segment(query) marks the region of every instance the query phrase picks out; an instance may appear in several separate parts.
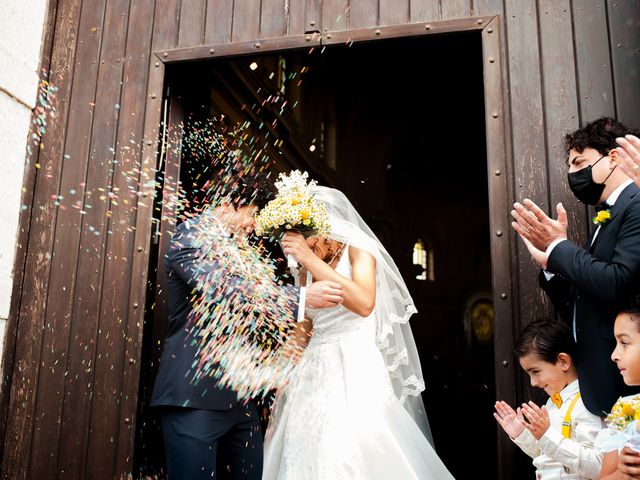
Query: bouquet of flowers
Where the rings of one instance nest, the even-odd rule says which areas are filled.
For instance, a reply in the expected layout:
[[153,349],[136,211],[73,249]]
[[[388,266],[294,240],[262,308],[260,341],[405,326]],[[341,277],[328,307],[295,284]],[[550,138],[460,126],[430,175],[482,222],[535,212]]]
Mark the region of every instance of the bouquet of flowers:
[[637,396],[621,398],[613,407],[610,413],[605,420],[607,426],[606,430],[601,431],[596,440],[595,447],[598,451],[605,452],[621,448],[627,444],[636,451],[640,451],[640,432],[637,430],[640,425],[640,395]]
[[625,401],[619,400],[614,406],[610,414],[606,417],[605,422],[610,429],[620,432],[626,431],[631,422],[640,420],[640,396],[636,396]]
[[[329,229],[327,212],[323,204],[314,199],[312,188],[316,185],[316,181],[308,181],[308,173],[295,170],[288,175],[281,173],[275,183],[277,190],[276,198],[270,201],[257,215],[255,233],[260,236],[274,238],[278,240],[288,231],[298,232],[306,237],[328,233]],[[290,268],[298,266],[296,260],[288,255],[288,264]]]

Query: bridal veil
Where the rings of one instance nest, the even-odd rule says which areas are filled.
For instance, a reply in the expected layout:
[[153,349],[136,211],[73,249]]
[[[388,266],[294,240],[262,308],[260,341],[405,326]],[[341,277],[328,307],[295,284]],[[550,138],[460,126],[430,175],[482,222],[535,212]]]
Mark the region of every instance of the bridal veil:
[[324,203],[327,209],[331,233],[327,237],[370,253],[376,259],[376,304],[375,309],[377,346],[382,354],[395,394],[432,444],[432,440],[428,420],[421,396],[425,386],[416,345],[408,322],[410,317],[417,311],[406,285],[395,263],[387,251],[344,194],[335,189],[315,185],[313,192],[316,199]]

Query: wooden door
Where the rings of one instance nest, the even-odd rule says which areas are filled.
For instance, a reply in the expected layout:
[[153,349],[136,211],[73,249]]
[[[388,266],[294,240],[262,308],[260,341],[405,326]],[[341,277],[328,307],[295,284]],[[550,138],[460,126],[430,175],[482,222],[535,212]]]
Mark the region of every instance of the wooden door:
[[168,80],[165,91],[158,166],[157,171],[156,195],[154,208],[152,245],[150,253],[149,278],[143,334],[140,374],[140,393],[138,399],[133,465],[134,474],[153,476],[159,473],[164,466],[163,446],[159,420],[153,409],[149,408],[155,377],[157,373],[168,322],[167,295],[164,258],[176,225],[180,175],[184,114],[183,106],[178,83]]
[[[490,243],[492,262],[493,305],[495,309],[494,353],[496,396],[514,404],[516,396],[515,377],[511,357],[513,330],[512,254],[509,234],[508,213],[510,203],[506,141],[508,131],[504,108],[503,69],[503,54],[498,21],[490,18],[481,20],[471,19],[431,24],[427,30],[423,25],[404,25],[355,31],[329,32],[321,38],[321,44],[342,49],[346,43],[369,41],[392,38],[399,39],[441,32],[477,31],[482,41],[482,57],[484,73],[484,92],[487,159],[487,170],[490,212]],[[185,48],[162,52],[162,57],[172,64],[203,56],[228,59],[230,63],[240,55],[255,52],[255,44],[213,46],[205,52],[201,47]],[[512,472],[513,444],[499,435],[499,469],[503,478],[509,478]],[[281,39],[271,41],[266,40],[260,43],[260,53],[286,54],[282,48],[293,48],[294,42],[283,44]],[[172,65],[179,69],[181,65]]]

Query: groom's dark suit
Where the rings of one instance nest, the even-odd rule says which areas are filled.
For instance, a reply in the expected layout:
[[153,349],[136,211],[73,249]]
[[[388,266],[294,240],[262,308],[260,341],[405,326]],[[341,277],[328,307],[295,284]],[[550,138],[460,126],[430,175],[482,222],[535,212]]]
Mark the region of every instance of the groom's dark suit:
[[[181,223],[177,228],[165,258],[165,270],[167,278],[169,325],[150,406],[161,407],[161,416],[169,479],[224,478],[260,479],[262,474],[262,435],[255,403],[239,404],[235,392],[217,385],[212,377],[204,375],[194,381],[197,356],[197,349],[190,321],[191,303],[195,291],[203,288],[202,278],[222,267],[217,263],[203,262],[194,244],[198,234],[198,220]],[[291,296],[293,309],[297,309],[297,288],[283,286],[282,293]],[[252,288],[240,278],[236,278],[229,288]],[[232,292],[220,292],[221,297]]]
[[611,218],[607,223],[601,226],[594,241],[592,233],[585,247],[581,248],[569,241],[562,241],[553,248],[548,259],[547,271],[555,275],[549,281],[541,271],[540,283],[563,319],[572,325],[575,311],[577,350],[576,362],[583,401],[589,411],[600,416],[606,415],[619,396],[632,393],[624,384],[622,378],[611,357],[616,344],[613,329],[614,321],[618,311],[630,294],[640,291],[640,189],[631,183],[621,193],[610,210]]

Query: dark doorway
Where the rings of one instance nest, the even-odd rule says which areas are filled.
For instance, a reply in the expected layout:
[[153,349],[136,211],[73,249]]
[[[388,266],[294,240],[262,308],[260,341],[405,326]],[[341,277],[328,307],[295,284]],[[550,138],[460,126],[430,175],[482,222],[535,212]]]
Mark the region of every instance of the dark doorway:
[[[488,190],[481,36],[476,32],[365,43],[171,66],[166,77],[173,95],[180,96],[185,118],[224,117],[226,122],[248,122],[253,136],[260,138],[278,170],[301,168],[323,183],[343,190],[394,257],[411,291],[419,311],[411,320],[427,387],[423,394],[437,451],[457,479],[475,478],[480,467],[489,478],[498,478],[496,428],[492,415],[495,391]],[[137,472],[157,471],[158,433],[145,406],[154,369],[143,365],[142,392],[136,447]],[[200,160],[185,155],[180,170],[183,187],[202,166]],[[161,327],[150,315],[145,326],[145,339],[153,338]],[[149,365],[156,364],[153,341],[145,345],[144,357]],[[459,461],[462,438],[466,446],[463,463]]]

